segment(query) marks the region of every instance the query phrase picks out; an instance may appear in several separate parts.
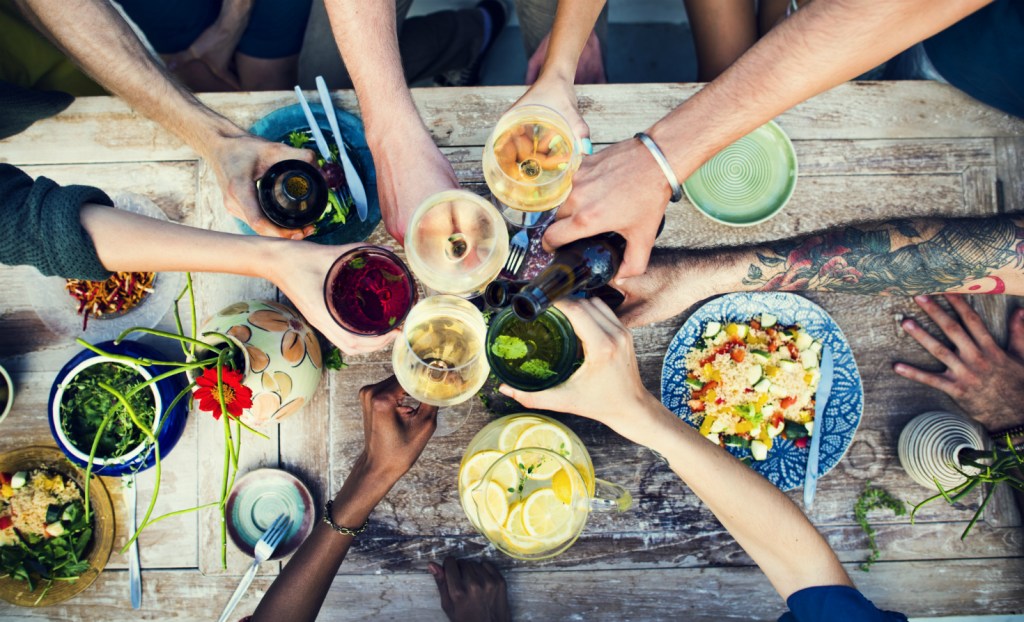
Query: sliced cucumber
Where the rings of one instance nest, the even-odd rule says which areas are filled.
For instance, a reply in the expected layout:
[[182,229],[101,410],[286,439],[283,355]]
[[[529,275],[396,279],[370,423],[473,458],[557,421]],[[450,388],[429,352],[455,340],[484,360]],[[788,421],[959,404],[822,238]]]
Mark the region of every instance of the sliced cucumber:
[[709,433],[704,437],[716,445],[720,445],[720,435],[716,433]]
[[776,406],[773,404],[765,404],[761,410],[763,417],[769,418],[774,414],[776,410]]
[[709,432],[712,434],[718,435],[727,430],[729,426],[729,421],[722,419],[715,419],[713,423],[711,424]]
[[750,443],[750,448],[752,456],[756,461],[762,461],[767,458],[768,448],[766,444],[758,440],[755,440]]
[[787,438],[791,440],[808,436],[807,428],[802,424],[787,420],[785,423],[785,433]]
[[768,434],[770,438],[774,438],[782,432],[785,427],[784,421],[780,421],[777,426],[769,426],[768,430]]
[[819,366],[819,359],[818,354],[811,350],[806,350],[801,353],[800,360],[801,364],[805,370],[817,369]]
[[779,368],[784,371],[792,371],[798,368],[799,362],[788,359],[781,359],[778,364]]
[[59,521],[45,525],[44,532],[51,537],[59,537],[63,535],[66,531],[64,525]]
[[685,384],[692,389],[699,389],[703,387],[705,383],[702,382],[694,378],[689,378],[689,377],[685,379]]
[[19,489],[23,487],[27,484],[27,477],[28,475],[26,471],[19,471],[12,476],[10,485],[14,489]]
[[809,334],[801,330],[797,334],[795,340],[795,344],[798,349],[802,351],[808,349],[812,344],[814,340]]
[[769,388],[769,392],[770,394],[780,398],[788,396],[787,391],[782,385],[778,384],[772,384]]
[[811,345],[809,349],[817,354],[821,353],[823,346],[821,340],[815,340]]
[[773,326],[777,323],[778,319],[775,315],[768,313],[762,313],[761,318],[761,324],[762,328],[768,328]]
[[747,439],[737,435],[727,435],[724,439],[725,445],[731,447],[750,448],[750,441]]
[[722,324],[715,321],[710,321],[706,326],[704,330],[703,337],[710,338],[715,336],[722,331]]
[[762,367],[756,364],[748,367],[746,375],[746,379],[748,384],[753,387],[762,377]]
[[771,384],[770,380],[763,377],[753,385],[754,390],[759,393],[764,393],[770,390]]
[[766,351],[760,350],[750,350],[751,355],[760,363],[765,363],[769,362],[770,358],[770,353]]

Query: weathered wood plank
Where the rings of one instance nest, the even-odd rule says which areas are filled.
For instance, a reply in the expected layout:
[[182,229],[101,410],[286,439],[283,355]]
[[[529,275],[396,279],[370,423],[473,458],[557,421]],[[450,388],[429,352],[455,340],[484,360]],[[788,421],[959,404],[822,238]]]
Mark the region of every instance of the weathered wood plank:
[[1024,139],[1017,137],[999,137],[994,140],[996,153],[998,176],[1000,186],[1001,210],[1007,213],[1012,213],[1024,211]]
[[[524,572],[506,572],[512,614],[515,620],[687,620],[697,622],[777,620],[785,606],[757,567],[700,569]],[[952,560],[943,564],[912,562],[878,563],[869,574],[858,573],[853,577],[865,595],[883,609],[906,612],[909,616],[1019,613],[1024,611],[1021,588],[1024,560],[1008,560],[1005,569],[995,569],[986,561]],[[414,574],[352,575],[344,574],[337,576],[321,611],[320,620],[391,620],[440,622],[447,619],[441,611],[435,583],[421,566]],[[208,620],[217,614],[236,584],[234,577],[205,577],[193,571],[146,572],[144,599],[147,619]],[[120,590],[127,584],[124,571],[103,573],[95,585],[71,602],[43,609],[18,609],[0,602],[0,616],[11,622],[38,620],[65,620],[71,622],[102,620],[111,622],[140,619]],[[236,611],[239,617],[252,612],[270,585],[271,577],[258,577]],[[906,577],[928,581],[927,597],[922,599],[920,590],[906,589]]]
[[[1024,122],[983,105],[948,86],[930,82],[857,82],[842,85],[797,106],[777,119],[793,139],[941,138],[1024,135]],[[52,119],[40,121],[18,135],[0,142],[0,162],[42,163],[194,160],[194,153],[154,123],[129,109],[123,102],[111,98],[91,97],[77,99],[66,111]],[[645,128],[700,90],[701,84],[636,84],[632,85],[593,85],[577,87],[581,110],[591,128],[595,142],[604,143],[620,141]],[[455,89],[413,89],[414,100],[436,142],[445,146],[483,145],[499,116],[525,91],[523,86]],[[203,102],[246,129],[271,110],[296,103],[291,92],[201,95]],[[347,110],[358,111],[353,91],[338,91],[334,98]]]

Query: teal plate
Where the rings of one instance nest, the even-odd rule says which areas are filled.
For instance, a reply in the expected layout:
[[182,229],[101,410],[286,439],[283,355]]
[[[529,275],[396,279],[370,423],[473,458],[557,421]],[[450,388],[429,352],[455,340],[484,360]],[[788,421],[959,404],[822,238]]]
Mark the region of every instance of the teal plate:
[[256,544],[277,517],[286,513],[292,520],[288,533],[269,559],[280,559],[293,553],[312,531],[316,515],[312,497],[306,486],[294,476],[284,470],[263,468],[248,473],[236,482],[228,498],[226,512],[228,518],[227,529],[232,540],[243,553],[254,557],[254,549]]
[[775,215],[791,198],[797,179],[797,160],[792,144],[786,135],[776,123],[770,121],[722,150],[690,176],[683,185],[687,197],[698,210],[717,222],[735,226],[746,226],[760,223]]
[[[340,130],[344,137],[345,148],[359,177],[363,183],[367,198],[367,221],[360,221],[353,206],[345,224],[331,232],[313,235],[306,239],[317,243],[334,245],[365,241],[373,232],[381,220],[381,216],[374,163],[366,140],[364,128],[360,119],[336,105],[336,112]],[[288,136],[293,131],[304,131],[310,128],[300,104],[293,104],[273,111],[255,122],[250,129],[251,133],[271,141],[288,144]],[[332,143],[334,139],[323,106],[311,102],[310,108],[328,143]],[[255,235],[254,231],[241,221],[236,219],[236,224],[243,233]]]

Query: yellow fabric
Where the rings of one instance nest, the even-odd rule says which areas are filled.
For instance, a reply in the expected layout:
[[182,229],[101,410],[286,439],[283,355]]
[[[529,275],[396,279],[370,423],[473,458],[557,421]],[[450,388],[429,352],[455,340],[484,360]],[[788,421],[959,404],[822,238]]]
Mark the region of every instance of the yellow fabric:
[[59,49],[25,20],[11,0],[0,0],[0,75],[0,79],[29,89],[62,91],[77,96],[106,95],[105,91],[82,71]]

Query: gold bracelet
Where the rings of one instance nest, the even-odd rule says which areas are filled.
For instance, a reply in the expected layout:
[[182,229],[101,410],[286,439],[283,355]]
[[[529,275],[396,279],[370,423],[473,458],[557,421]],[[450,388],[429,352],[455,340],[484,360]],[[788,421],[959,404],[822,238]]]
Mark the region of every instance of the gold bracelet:
[[368,525],[369,519],[367,518],[363,525],[357,529],[352,529],[336,524],[332,517],[332,506],[333,500],[328,500],[325,505],[322,520],[325,524],[329,525],[335,531],[344,535],[354,537],[364,532]]

